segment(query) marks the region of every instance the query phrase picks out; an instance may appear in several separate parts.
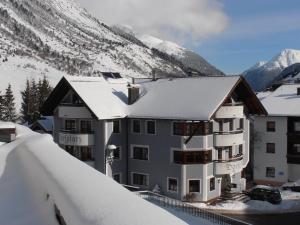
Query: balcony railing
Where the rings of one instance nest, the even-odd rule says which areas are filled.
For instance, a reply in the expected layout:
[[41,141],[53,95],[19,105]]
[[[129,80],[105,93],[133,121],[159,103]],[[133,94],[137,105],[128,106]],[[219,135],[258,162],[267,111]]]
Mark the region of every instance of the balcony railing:
[[172,208],[177,210],[183,213],[189,214],[196,217],[202,218],[212,223],[212,224],[229,225],[227,224],[236,225],[250,225],[250,224],[243,221],[225,216],[220,214],[214,213],[204,209],[196,207],[191,204],[183,202],[179,200],[173,199],[156,193],[148,191],[139,191],[134,193],[138,194],[137,195],[146,200],[154,204],[164,207]]
[[217,175],[231,174],[232,175],[236,173],[241,172],[244,167],[243,162],[243,158],[242,156],[237,158],[232,159],[219,161],[220,160],[214,161],[214,173]]
[[217,147],[223,147],[237,145],[243,144],[244,140],[244,131],[242,130],[236,130],[238,131],[228,132],[218,132],[214,133],[214,145]]
[[214,162],[220,163],[233,162],[243,160],[243,155],[238,155],[231,158],[227,159],[214,160]]
[[221,107],[220,107],[215,116],[217,120],[218,119],[222,119],[235,118],[243,118],[244,116],[244,106],[242,105],[226,105]]
[[75,130],[61,129],[60,131],[64,133],[75,134],[94,134],[94,131],[90,130],[79,130],[81,131]]
[[61,104],[58,108],[58,116],[61,118],[69,118],[74,119],[72,118],[83,119],[88,119],[92,118],[90,111],[87,108],[80,104]]
[[90,146],[94,145],[94,134],[92,133],[77,133],[79,132],[74,133],[62,131],[59,134],[59,144],[63,145],[78,146]]

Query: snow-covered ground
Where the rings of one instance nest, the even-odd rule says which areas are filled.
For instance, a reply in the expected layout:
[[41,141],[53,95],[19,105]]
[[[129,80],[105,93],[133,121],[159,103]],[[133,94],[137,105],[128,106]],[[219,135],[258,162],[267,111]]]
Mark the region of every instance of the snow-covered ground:
[[[175,216],[171,213],[140,198],[109,178],[82,162],[78,160],[59,148],[52,140],[51,135],[43,135],[32,132],[28,128],[17,125],[17,140],[11,143],[0,145],[0,224],[7,225],[57,225],[54,212],[54,203],[58,208],[67,224],[78,225],[154,225],[162,224],[167,225],[196,224],[194,223],[190,223],[185,219]],[[210,224],[201,222],[197,224]]]
[[204,203],[192,203],[192,205],[202,208],[213,210],[230,214],[245,214],[243,213],[256,214],[278,213],[293,212],[300,212],[300,192],[293,192],[289,190],[281,190],[282,202],[276,205],[270,203],[266,201],[251,200],[245,203],[238,201],[234,200],[230,200],[219,203],[215,205],[208,205]]

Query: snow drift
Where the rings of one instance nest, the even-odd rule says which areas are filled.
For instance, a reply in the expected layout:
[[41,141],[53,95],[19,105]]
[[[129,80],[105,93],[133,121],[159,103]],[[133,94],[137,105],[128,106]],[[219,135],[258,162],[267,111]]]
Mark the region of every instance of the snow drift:
[[[121,186],[111,179],[78,160],[59,148],[52,140],[51,135],[43,135],[35,133],[26,128],[21,126],[17,126],[17,141],[0,146],[0,159],[1,163],[0,170],[0,191],[6,195],[1,197],[0,209],[6,204],[12,208],[18,205],[22,198],[31,198],[30,202],[30,206],[23,204],[23,208],[19,208],[18,212],[10,212],[10,218],[0,212],[0,218],[1,224],[20,224],[24,225],[45,224],[55,224],[54,207],[55,203],[67,225],[102,225],[130,225],[187,224],[177,218],[156,206],[141,199]],[[12,202],[10,198],[6,197],[17,186],[9,187],[15,184],[4,177],[9,177],[13,172],[16,176],[18,181],[16,192],[21,191],[23,197]],[[32,219],[30,215],[38,218]],[[28,211],[28,207],[33,210]]]

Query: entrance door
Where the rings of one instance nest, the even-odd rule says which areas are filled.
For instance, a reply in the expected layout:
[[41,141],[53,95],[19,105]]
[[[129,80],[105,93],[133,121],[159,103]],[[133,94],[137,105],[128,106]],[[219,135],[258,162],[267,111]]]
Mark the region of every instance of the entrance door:
[[227,174],[222,176],[221,185],[221,193],[223,194],[225,192],[229,192],[231,189],[231,179],[230,175]]

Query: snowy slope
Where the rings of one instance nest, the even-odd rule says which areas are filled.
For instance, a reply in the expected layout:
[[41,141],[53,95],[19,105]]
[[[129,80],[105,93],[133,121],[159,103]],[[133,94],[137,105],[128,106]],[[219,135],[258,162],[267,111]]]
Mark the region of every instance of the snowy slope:
[[0,90],[2,94],[3,94],[9,83],[12,85],[12,89],[15,97],[17,110],[21,105],[21,95],[20,91],[24,90],[26,83],[26,79],[36,78],[35,79],[41,78],[45,75],[49,80],[51,85],[55,86],[58,82],[66,73],[58,70],[50,66],[43,61],[38,59],[36,59],[29,57],[22,57],[18,56],[12,57],[13,56],[6,58],[9,60],[5,62],[0,61],[0,76],[1,80],[0,85]]
[[185,74],[179,66],[156,55],[150,49],[133,42],[117,34],[104,24],[95,19],[84,10],[79,7],[73,0],[50,0],[46,1],[40,0],[25,1],[7,0],[0,1],[0,51],[1,61],[7,57],[18,56],[26,56],[43,61],[53,67],[73,75],[83,74],[88,75],[97,75],[97,71],[115,71],[120,72],[125,76],[148,76],[151,72],[153,68],[157,68],[167,73],[177,73],[178,75],[185,76]]
[[[142,77],[149,76],[154,68],[165,76],[175,76],[184,77],[188,76],[187,65],[194,60],[188,60],[189,63],[183,64],[150,48],[135,37],[125,34],[121,34],[114,29],[102,23],[93,17],[86,11],[78,6],[73,0],[1,0],[0,5],[0,77],[3,81],[0,85],[0,92],[4,89],[8,82],[12,84],[19,106],[20,98],[19,92],[22,88],[27,77],[35,77],[45,73],[55,84],[63,74],[99,76],[99,72],[111,71],[120,72],[123,76]],[[170,42],[164,42],[159,48],[166,53],[180,55],[179,51],[187,52],[182,48]],[[195,62],[201,64],[204,59],[195,57]],[[200,74],[203,72],[200,66],[199,68]],[[28,63],[34,66],[27,67]],[[130,28],[125,31],[130,33]]]
[[21,126],[17,126],[17,141],[0,146],[0,188],[1,192],[0,199],[0,223],[7,225],[55,225],[54,204],[56,205],[67,224],[78,225],[155,225],[159,224],[172,225],[182,225],[187,224],[170,213],[140,198],[127,190],[111,179],[104,175],[60,149],[53,141],[51,135],[41,135],[33,132],[26,128]]
[[137,38],[140,40],[150,48],[158,49],[158,50],[174,57],[181,62],[185,66],[192,69],[196,70],[205,75],[211,76],[215,76],[224,75],[224,73],[219,70],[206,61],[206,60],[196,53],[181,46],[173,42],[168,41],[160,39],[150,35],[137,35]]
[[252,87],[257,91],[260,91],[264,89],[269,86],[284,69],[296,63],[300,63],[300,50],[286,49],[274,57],[269,61],[258,64],[252,68],[243,72],[243,74]]

